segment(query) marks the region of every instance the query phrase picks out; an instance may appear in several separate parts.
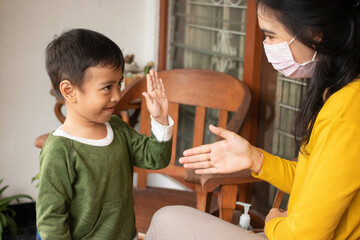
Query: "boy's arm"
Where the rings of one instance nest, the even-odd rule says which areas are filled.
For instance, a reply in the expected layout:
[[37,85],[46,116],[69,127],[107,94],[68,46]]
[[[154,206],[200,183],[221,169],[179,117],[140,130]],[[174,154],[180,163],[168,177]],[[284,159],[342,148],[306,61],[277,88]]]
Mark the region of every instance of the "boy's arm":
[[64,157],[61,153],[56,151],[50,152],[45,151],[41,153],[40,160],[40,171],[41,169],[40,181],[38,197],[36,203],[37,224],[37,228],[42,239],[43,240],[52,239],[50,240],[63,239],[71,239],[68,223],[69,214],[68,211],[68,207],[71,197],[72,192],[71,187],[71,181]]
[[168,115],[169,109],[168,101],[162,79],[158,78],[157,72],[151,70],[149,75],[147,73],[147,92],[142,93],[145,98],[147,107],[150,113],[151,119],[151,137],[147,137],[138,133],[132,129],[130,129],[131,143],[132,148],[131,152],[133,157],[134,165],[141,168],[152,169],[158,169],[166,167],[169,164],[171,156],[172,140],[172,130],[174,122]]
[[149,169],[160,169],[165,167],[169,164],[171,156],[172,146],[172,136],[173,120],[169,117],[168,122],[169,120],[170,126],[165,126],[161,125],[152,118],[151,123],[151,136],[147,137],[146,135],[140,134],[133,129],[127,126],[129,132],[125,136],[129,137],[128,141],[130,142],[130,149],[134,165],[140,168]]
[[152,133],[156,138],[159,142],[167,141],[171,140],[172,137],[172,133],[174,122],[170,116],[169,115],[167,120],[169,124],[170,125],[163,125],[158,122],[151,116],[151,131]]

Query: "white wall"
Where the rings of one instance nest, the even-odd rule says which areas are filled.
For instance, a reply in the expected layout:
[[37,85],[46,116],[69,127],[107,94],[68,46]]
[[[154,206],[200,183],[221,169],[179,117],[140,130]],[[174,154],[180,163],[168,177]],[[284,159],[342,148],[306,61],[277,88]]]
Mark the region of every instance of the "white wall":
[[133,53],[138,64],[142,67],[150,60],[157,61],[157,29],[159,17],[159,4],[157,0],[5,0],[0,0],[0,178],[4,179],[3,184],[11,185],[5,192],[4,196],[22,193],[36,197],[37,191],[31,179],[38,171],[38,157],[40,150],[34,146],[34,141],[37,136],[55,129],[60,124],[53,111],[55,100],[49,93],[50,83],[44,67],[44,49],[55,34],[60,34],[65,30],[78,27],[91,29],[103,33],[119,45],[125,55]]

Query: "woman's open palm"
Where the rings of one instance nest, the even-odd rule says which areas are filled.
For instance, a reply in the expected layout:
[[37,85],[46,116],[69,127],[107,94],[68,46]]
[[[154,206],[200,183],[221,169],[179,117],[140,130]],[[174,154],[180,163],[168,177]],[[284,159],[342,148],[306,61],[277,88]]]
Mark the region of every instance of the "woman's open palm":
[[184,168],[197,168],[195,172],[199,174],[220,173],[230,173],[250,168],[252,165],[251,156],[253,153],[253,146],[240,136],[228,130],[210,125],[210,131],[223,138],[223,140],[210,144],[200,146],[184,151],[184,157],[180,158],[180,163],[184,164]]

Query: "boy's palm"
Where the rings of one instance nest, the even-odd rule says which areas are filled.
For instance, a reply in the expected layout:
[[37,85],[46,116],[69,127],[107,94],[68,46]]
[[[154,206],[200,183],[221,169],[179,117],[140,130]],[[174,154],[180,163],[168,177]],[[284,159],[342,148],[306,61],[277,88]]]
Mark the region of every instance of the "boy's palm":
[[163,125],[168,125],[168,108],[169,106],[167,97],[162,80],[162,79],[158,78],[158,76],[156,72],[152,70],[146,77],[147,79],[147,92],[142,93],[146,100],[147,107],[150,113],[154,119],[158,122]]

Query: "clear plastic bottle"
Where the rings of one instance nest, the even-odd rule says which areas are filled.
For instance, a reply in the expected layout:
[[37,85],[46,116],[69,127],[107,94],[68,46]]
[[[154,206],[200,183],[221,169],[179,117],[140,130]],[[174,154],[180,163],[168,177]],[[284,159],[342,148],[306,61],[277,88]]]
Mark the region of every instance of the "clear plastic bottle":
[[239,221],[239,225],[240,227],[249,231],[252,231],[253,229],[251,225],[250,224],[250,215],[248,213],[249,209],[251,205],[251,204],[240,202],[236,202],[237,205],[240,205],[244,207],[244,212],[241,216]]

